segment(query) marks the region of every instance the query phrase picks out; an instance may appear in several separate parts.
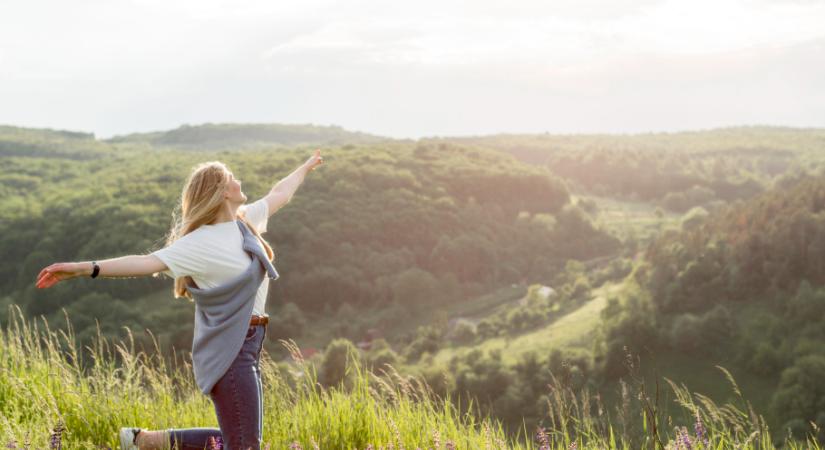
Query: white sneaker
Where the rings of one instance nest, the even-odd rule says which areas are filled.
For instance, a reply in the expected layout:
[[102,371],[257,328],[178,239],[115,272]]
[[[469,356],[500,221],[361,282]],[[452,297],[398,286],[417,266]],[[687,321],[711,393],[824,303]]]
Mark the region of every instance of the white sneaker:
[[136,435],[142,430],[139,428],[125,427],[120,429],[119,437],[120,439],[120,450],[140,450],[136,443]]

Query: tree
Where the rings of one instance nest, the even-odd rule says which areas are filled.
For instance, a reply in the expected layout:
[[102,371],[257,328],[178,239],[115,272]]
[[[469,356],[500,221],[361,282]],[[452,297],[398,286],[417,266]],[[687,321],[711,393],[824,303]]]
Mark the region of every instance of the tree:
[[476,338],[476,330],[474,325],[469,321],[465,319],[458,319],[455,324],[450,337],[452,341],[461,344],[468,344],[473,342]]
[[339,338],[332,341],[327,347],[324,353],[319,380],[324,386],[336,386],[343,382],[344,387],[348,388],[352,386],[352,382],[354,378],[353,373],[349,371],[352,362],[358,363],[360,359],[360,355],[358,349],[354,346],[352,342],[344,338]]
[[303,332],[306,322],[306,320],[303,313],[297,305],[291,302],[287,302],[271,318],[272,339],[286,339],[299,337]]
[[772,405],[778,416],[787,421],[800,420],[807,422],[817,420],[819,415],[825,413],[825,386],[822,382],[822,378],[825,373],[825,355],[809,355],[798,359],[793,366],[783,371],[781,377],[778,388],[772,399]]

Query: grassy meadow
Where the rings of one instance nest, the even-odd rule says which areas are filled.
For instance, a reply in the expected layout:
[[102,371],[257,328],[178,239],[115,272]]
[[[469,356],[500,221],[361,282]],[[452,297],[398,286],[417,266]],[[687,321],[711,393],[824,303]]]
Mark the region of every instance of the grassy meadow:
[[[293,342],[283,342],[294,358],[290,365],[277,364],[264,353],[261,363],[265,389],[264,439],[266,448],[371,449],[464,449],[681,448],[774,448],[774,438],[764,421],[741,395],[733,402],[718,406],[708,398],[665,379],[676,405],[694,420],[678,423],[661,409],[660,392],[634,377],[624,387],[621,406],[614,411],[606,410],[598,397],[586,391],[575,392],[555,377],[548,387],[547,426],[527,431],[514,439],[507,437],[494,419],[457,411],[448,400],[439,399],[421,380],[399,374],[390,366],[377,375],[364,370],[351,358],[352,384],[328,388],[318,385],[314,368],[305,362]],[[196,391],[187,363],[170,367],[134,349],[134,341],[112,343],[101,336],[93,347],[93,361],[83,361],[77,349],[70,318],[66,316],[69,333],[52,331],[47,321],[27,321],[18,308],[10,308],[13,319],[0,336],[0,437],[6,448],[46,448],[79,449],[117,448],[117,430],[122,426],[139,426],[145,429],[159,429],[217,425],[210,400]],[[784,440],[785,448],[821,448],[812,440],[804,442]],[[724,369],[734,393],[739,391],[735,382]]]

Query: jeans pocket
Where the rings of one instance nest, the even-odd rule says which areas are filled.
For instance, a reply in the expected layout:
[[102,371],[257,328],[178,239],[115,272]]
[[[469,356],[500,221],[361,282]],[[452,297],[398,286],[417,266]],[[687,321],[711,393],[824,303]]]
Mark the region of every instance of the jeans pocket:
[[248,341],[252,339],[257,335],[259,326],[250,326],[246,334],[245,341]]

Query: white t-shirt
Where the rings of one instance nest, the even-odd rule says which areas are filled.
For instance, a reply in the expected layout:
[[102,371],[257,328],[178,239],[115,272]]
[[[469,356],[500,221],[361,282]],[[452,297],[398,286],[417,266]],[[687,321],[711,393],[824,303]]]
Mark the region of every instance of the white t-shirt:
[[[212,288],[239,275],[248,268],[253,259],[243,248],[243,234],[234,220],[211,225],[203,225],[164,248],[152,253],[167,265],[169,269],[162,272],[174,278],[190,275],[200,289]],[[240,209],[245,211],[247,221],[255,227],[260,234],[266,231],[268,215],[267,201],[263,198],[248,205],[240,205]],[[269,278],[265,277],[257,292],[252,314],[263,315],[268,292]]]

